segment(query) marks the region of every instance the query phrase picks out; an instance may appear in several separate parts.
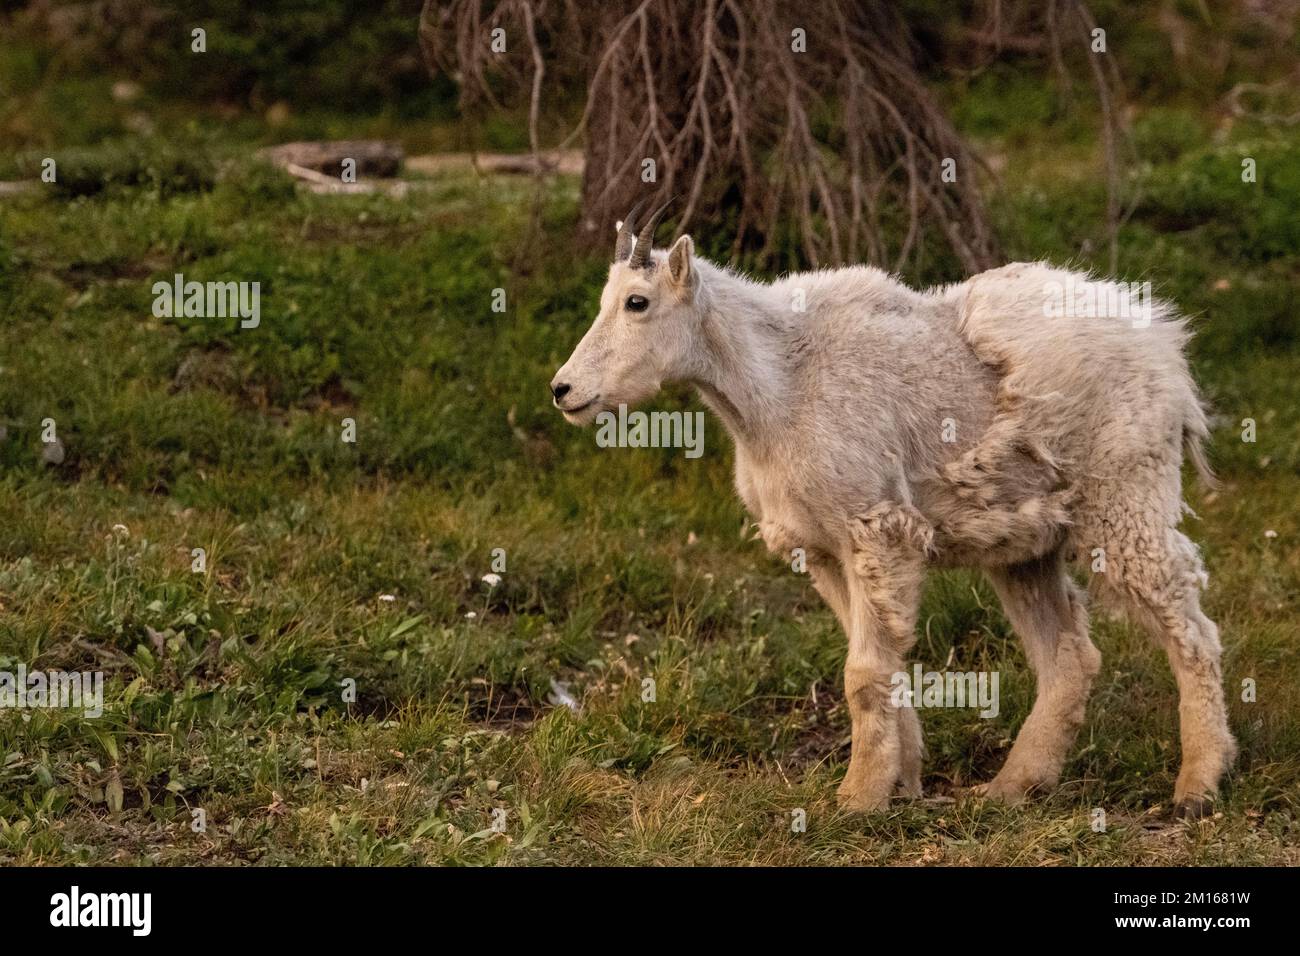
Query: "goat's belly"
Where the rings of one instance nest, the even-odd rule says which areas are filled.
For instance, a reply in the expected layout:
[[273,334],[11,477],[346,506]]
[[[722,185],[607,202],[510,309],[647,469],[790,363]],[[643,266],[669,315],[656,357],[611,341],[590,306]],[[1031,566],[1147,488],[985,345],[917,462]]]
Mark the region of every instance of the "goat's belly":
[[979,501],[953,494],[931,495],[922,510],[933,527],[932,563],[940,567],[997,566],[1021,563],[1049,553],[1060,547],[1065,540],[1070,523],[1069,507],[1072,497],[1071,489],[1061,489],[1026,496],[1016,501]]

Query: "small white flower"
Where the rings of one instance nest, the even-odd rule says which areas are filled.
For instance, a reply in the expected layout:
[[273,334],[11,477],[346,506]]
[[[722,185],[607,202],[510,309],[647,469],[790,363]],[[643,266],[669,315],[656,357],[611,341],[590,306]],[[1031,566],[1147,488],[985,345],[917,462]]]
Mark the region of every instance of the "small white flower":
[[473,619],[477,618],[477,613],[473,611],[469,612],[465,614],[465,619]]
[[123,524],[118,523],[112,526],[113,533],[122,535],[123,536],[129,536],[129,529]]
[[557,681],[553,676],[550,680],[551,693],[548,697],[549,702],[557,706],[564,706],[575,712],[580,711],[580,705],[570,692],[568,683]]
[[381,594],[378,598],[380,602],[387,603],[392,603],[396,601],[396,597],[391,594]]
[[1264,531],[1264,536],[1271,539],[1278,537],[1278,533],[1273,529],[1269,529]]
[[482,576],[481,581],[487,584],[491,588],[495,587],[500,584],[502,579],[500,575],[494,572],[490,572]]

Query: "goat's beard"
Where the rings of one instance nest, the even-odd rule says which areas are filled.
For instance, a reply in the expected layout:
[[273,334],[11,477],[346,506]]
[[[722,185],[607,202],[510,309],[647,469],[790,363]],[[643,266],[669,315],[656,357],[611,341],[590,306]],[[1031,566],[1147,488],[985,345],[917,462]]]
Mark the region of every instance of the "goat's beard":
[[562,411],[562,415],[569,424],[579,427],[588,427],[594,423],[598,414],[606,408],[604,402],[597,400],[576,412]]

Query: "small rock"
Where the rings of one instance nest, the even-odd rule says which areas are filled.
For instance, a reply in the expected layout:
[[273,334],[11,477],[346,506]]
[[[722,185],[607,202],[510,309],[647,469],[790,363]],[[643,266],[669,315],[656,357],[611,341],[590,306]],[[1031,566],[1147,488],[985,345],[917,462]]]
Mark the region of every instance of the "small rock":
[[153,120],[148,114],[137,111],[126,117],[124,121],[124,126],[132,132],[142,136],[151,136],[155,131],[155,126]]
[[130,102],[136,99],[141,93],[141,88],[139,84],[129,80],[119,80],[112,85],[111,90],[112,97],[115,101],[122,102]]
[[289,104],[284,101],[277,101],[267,110],[266,117],[266,122],[273,127],[277,127],[282,126],[289,121],[291,114],[291,110]]
[[60,465],[64,462],[66,455],[64,445],[60,439],[56,438],[51,442],[45,443],[41,455],[41,459],[42,463],[48,466],[56,466]]

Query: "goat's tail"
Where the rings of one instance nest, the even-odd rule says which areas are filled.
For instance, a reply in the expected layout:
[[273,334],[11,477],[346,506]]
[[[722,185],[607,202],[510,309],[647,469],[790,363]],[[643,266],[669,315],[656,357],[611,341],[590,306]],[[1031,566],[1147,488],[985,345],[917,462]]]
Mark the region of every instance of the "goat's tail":
[[1189,398],[1188,406],[1183,422],[1183,441],[1185,452],[1192,463],[1203,486],[1208,489],[1216,488],[1219,484],[1205,451],[1205,443],[1210,436],[1206,411],[1194,392]]

